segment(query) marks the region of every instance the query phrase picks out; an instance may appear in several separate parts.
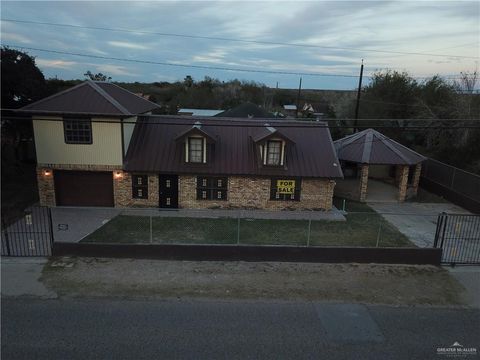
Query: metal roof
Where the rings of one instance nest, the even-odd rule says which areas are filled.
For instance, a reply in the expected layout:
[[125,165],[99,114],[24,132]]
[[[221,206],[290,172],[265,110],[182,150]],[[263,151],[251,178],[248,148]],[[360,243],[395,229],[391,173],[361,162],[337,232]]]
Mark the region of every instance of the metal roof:
[[208,109],[204,109],[184,108],[180,108],[178,112],[179,115],[205,116],[210,117],[211,117],[223,112],[225,110]]
[[275,115],[269,112],[257,105],[253,103],[249,102],[245,102],[235,107],[217,114],[216,113],[215,117],[242,118],[271,118]]
[[226,118],[201,118],[202,128],[217,140],[209,146],[206,164],[184,163],[184,146],[175,139],[193,127],[199,118],[192,118],[165,116],[141,116],[136,124],[124,163],[124,170],[132,172],[183,174],[240,175],[339,178],[343,176],[333,145],[328,126],[320,122],[292,122],[269,119],[269,126],[276,128],[293,142],[286,145],[285,167],[271,167],[263,166],[253,139],[261,130],[265,131],[264,121]]
[[160,106],[134,94],[112,83],[87,80],[80,84],[66,90],[53,95],[28,105],[18,110],[20,112],[62,114],[87,114],[94,115],[99,114],[103,115],[107,114],[112,115],[132,115],[146,113]]
[[413,165],[419,163],[427,159],[424,156],[387,137],[374,129],[367,129],[362,131],[335,141],[334,142],[338,157],[341,160],[367,164]]

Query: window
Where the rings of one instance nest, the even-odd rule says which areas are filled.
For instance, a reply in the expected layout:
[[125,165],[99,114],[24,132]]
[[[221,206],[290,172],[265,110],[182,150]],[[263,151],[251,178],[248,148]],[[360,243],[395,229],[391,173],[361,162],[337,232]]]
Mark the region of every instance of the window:
[[298,178],[294,179],[272,178],[271,181],[271,187],[270,200],[287,201],[300,201],[301,183],[301,179]]
[[188,139],[188,160],[189,162],[198,163],[202,163],[203,161],[204,154],[203,153],[203,138],[197,138],[191,137],[189,138]]
[[92,135],[91,120],[83,120],[69,119],[64,121],[64,131],[65,143],[70,144],[92,144]]
[[132,197],[138,199],[148,199],[148,176],[146,175],[133,175],[132,178]]
[[227,191],[228,179],[225,177],[206,177],[198,176],[197,179],[197,200],[227,200]]
[[266,164],[269,165],[277,166],[281,164],[281,155],[282,141],[272,140],[267,142],[267,151]]

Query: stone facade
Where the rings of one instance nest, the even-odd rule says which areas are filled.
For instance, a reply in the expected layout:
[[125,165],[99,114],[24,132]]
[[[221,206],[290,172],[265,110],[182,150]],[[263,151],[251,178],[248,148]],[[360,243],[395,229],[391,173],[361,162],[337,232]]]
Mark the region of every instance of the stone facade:
[[179,208],[234,208],[257,209],[279,210],[288,209],[316,209],[329,210],[332,208],[333,192],[335,181],[326,179],[302,179],[301,184],[300,201],[284,201],[270,200],[270,193],[271,179],[259,177],[244,177],[234,176],[228,177],[228,181],[227,200],[197,200],[196,191],[196,176],[191,175],[187,176],[179,176]]
[[114,179],[114,195],[115,207],[125,208],[126,207],[159,207],[159,191],[158,174],[148,175],[148,199],[136,199],[132,198],[132,174],[124,172],[122,177],[118,179]]
[[369,169],[369,165],[360,165],[359,178],[359,201],[364,202],[366,201],[367,194],[368,178]]
[[[54,174],[55,170],[65,170],[88,171],[112,171],[112,178],[115,171],[121,171],[121,166],[105,165],[85,165],[63,164],[38,164],[36,169],[37,175],[37,180],[39,196],[39,202],[41,206],[56,206],[55,190],[54,183]],[[46,171],[50,171],[47,175]]]
[[409,166],[407,165],[397,165],[396,168],[396,183],[398,187],[399,191],[398,192],[398,201],[401,202],[405,201],[407,194],[408,186],[408,182]]

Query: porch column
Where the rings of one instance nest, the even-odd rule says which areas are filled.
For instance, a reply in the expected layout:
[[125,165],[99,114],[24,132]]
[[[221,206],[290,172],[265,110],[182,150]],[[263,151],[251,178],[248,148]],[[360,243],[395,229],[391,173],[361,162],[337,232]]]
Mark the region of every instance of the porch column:
[[399,187],[398,196],[398,201],[401,202],[405,201],[407,193],[408,182],[409,166],[407,165],[397,165],[396,172],[397,172],[396,177],[398,180],[398,189]]
[[416,196],[418,191],[420,176],[421,174],[422,164],[420,163],[415,166],[415,168],[413,178],[413,182],[412,187],[414,196]]
[[53,175],[53,170],[50,168],[44,168],[38,165],[36,171],[37,176],[37,180],[39,197],[39,202],[41,206],[52,206],[52,207],[56,206],[55,191]]
[[360,165],[360,172],[359,193],[359,201],[364,202],[366,201],[367,193],[368,177],[369,165],[365,164],[361,164],[363,165]]

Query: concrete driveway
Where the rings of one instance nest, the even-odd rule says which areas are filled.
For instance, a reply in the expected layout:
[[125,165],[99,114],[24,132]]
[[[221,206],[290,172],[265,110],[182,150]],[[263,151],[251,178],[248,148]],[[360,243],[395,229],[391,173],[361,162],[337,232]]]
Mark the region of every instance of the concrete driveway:
[[434,243],[434,239],[436,230],[438,214],[445,212],[453,214],[471,214],[466,210],[450,203],[417,203],[413,202],[397,203],[379,203],[373,202],[367,204],[371,207],[393,225],[401,232],[405,235],[418,247],[432,247]]
[[78,242],[82,239],[102,226],[111,219],[119,214],[121,210],[110,208],[81,208],[57,207],[52,209],[52,219],[54,240],[61,242]]

